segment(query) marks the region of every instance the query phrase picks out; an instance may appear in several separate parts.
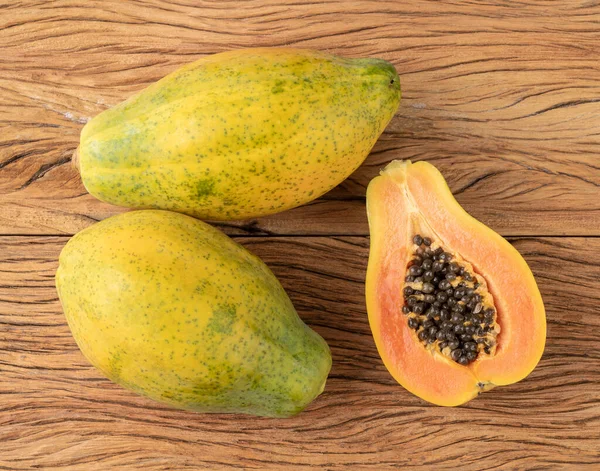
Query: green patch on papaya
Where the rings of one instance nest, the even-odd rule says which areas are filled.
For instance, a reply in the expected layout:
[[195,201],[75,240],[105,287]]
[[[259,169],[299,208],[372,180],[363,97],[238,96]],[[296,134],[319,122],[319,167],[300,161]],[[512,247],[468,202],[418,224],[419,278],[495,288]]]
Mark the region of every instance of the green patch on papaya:
[[121,378],[122,364],[121,351],[116,351],[112,356],[110,360],[109,367],[109,372],[108,376],[114,381],[118,382]]
[[196,194],[198,198],[202,198],[214,194],[215,181],[212,179],[203,179],[196,182]]
[[219,304],[213,312],[213,314],[209,322],[208,327],[210,330],[220,334],[231,334],[233,330],[232,327],[237,317],[236,306],[231,304]]
[[282,86],[286,83],[282,80],[278,80],[274,82],[276,83],[272,89],[272,93],[275,94],[281,93],[285,91],[284,87]]

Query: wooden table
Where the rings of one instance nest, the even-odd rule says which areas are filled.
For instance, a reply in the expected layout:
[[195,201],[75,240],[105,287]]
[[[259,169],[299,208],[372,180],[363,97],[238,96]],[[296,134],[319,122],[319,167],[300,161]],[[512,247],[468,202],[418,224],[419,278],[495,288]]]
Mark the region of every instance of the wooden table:
[[[413,470],[600,470],[600,5],[595,1],[448,2],[426,1],[163,1],[6,1],[0,2],[0,469],[123,470],[238,469]],[[110,383],[83,358],[69,332],[53,285],[58,253],[73,233],[122,210],[88,196],[70,162],[83,122],[180,66],[204,55],[241,47],[286,45],[323,49],[351,57],[374,56],[392,61],[400,73],[404,93],[400,109],[362,167],[339,187],[310,205],[268,218],[219,225],[266,261],[283,283],[303,319],[330,343],[334,362],[325,393],[297,418],[281,420],[187,413],[163,407]],[[369,241],[364,205],[366,184],[391,159],[428,160],[440,168],[460,203],[472,214],[508,238],[530,263],[547,306],[548,336],[546,351],[537,369],[523,382],[486,393],[461,408],[432,407],[397,385],[380,361],[368,326],[363,293]]]

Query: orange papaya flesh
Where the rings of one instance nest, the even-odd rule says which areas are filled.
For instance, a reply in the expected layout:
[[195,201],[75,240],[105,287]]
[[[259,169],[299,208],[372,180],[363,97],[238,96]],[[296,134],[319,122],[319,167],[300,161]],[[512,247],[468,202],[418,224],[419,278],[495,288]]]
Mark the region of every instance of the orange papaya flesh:
[[[367,191],[367,207],[371,237],[371,244],[366,284],[367,307],[371,329],[382,360],[394,378],[405,388],[421,398],[438,405],[453,406],[465,403],[482,391],[521,380],[533,370],[541,357],[545,345],[546,323],[542,299],[530,269],[517,250],[499,235],[466,213],[453,197],[443,177],[435,167],[425,162],[393,161],[371,182]],[[409,267],[418,247],[415,243],[415,234],[431,240],[430,251],[438,247],[450,255],[472,280],[467,286],[475,287],[481,302],[475,311],[491,307],[494,314],[488,321],[485,343],[477,344],[477,357],[466,364],[460,364],[452,358],[450,348],[439,348],[441,341],[420,340],[417,333],[424,329],[422,323],[416,331],[407,321],[416,314],[401,311],[408,303],[403,289],[407,286],[420,287],[419,283],[406,282]],[[438,327],[440,320],[438,315],[435,319]]]

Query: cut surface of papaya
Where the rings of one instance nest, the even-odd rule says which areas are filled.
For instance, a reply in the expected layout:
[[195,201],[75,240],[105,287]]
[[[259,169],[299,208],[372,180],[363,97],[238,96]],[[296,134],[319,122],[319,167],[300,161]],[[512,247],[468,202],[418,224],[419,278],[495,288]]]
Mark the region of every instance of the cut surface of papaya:
[[471,216],[457,203],[440,172],[427,162],[393,161],[368,185],[367,204],[371,241],[366,283],[366,299],[370,326],[381,358],[393,377],[406,389],[425,400],[438,405],[457,406],[496,386],[512,384],[523,379],[535,368],[544,350],[546,335],[546,320],[543,302],[531,270],[517,250],[501,236]]

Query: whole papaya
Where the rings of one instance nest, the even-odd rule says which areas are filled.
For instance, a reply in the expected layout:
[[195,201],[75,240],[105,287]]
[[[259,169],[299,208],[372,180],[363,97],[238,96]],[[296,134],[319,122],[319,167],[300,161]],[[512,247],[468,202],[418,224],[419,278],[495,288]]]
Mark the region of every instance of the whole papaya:
[[285,292],[273,274],[261,260],[211,226],[185,215],[165,211],[147,210],[130,212],[109,218],[79,233],[68,242],[61,254],[56,279],[58,294],[71,330],[80,348],[89,361],[112,380],[139,393],[179,408],[207,412],[236,412],[275,417],[291,416],[299,412],[322,392],[331,366],[330,351],[324,340],[301,321]]
[[381,59],[345,59],[317,51],[276,48],[238,50],[209,56],[181,68],[122,103],[101,113],[85,125],[73,162],[78,167],[86,189],[97,198],[116,205],[134,208],[158,208],[181,212],[205,219],[220,220],[242,219],[275,213],[307,203],[328,191],[348,177],[364,160],[397,109],[400,98],[400,79],[393,65]]

